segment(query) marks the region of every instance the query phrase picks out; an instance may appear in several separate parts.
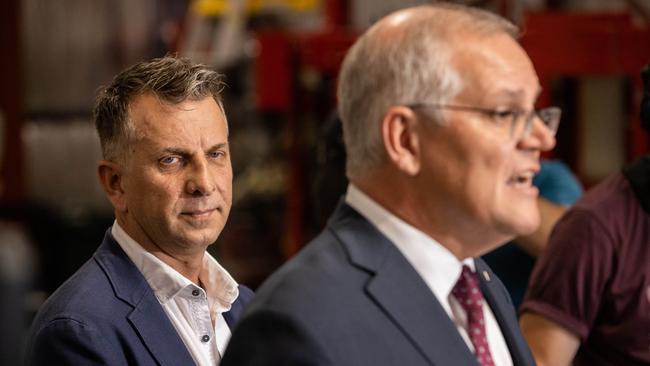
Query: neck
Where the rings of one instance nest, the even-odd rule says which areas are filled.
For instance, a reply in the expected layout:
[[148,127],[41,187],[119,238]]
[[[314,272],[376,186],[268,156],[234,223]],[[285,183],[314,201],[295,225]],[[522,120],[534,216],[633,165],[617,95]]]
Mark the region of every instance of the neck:
[[194,256],[187,256],[171,254],[160,249],[156,250],[149,250],[146,248],[144,249],[148,251],[182,275],[198,286],[200,286],[199,275],[202,268],[204,251],[200,256],[192,255]]
[[395,173],[387,172],[386,174],[374,173],[363,178],[352,180],[355,185],[369,197],[397,217],[431,237],[447,249],[460,261],[470,257],[476,257],[496,247],[504,241],[494,238],[491,230],[484,232],[461,212],[452,205],[447,205],[444,197],[436,197],[435,192],[417,185],[413,178],[401,176]]
[[141,230],[136,230],[124,220],[122,216],[117,216],[118,225],[139,245],[146,251],[152,254],[179,273],[194,283],[199,285],[199,275],[202,268],[205,249],[201,250],[192,250],[192,251],[169,247],[164,247],[154,242]]

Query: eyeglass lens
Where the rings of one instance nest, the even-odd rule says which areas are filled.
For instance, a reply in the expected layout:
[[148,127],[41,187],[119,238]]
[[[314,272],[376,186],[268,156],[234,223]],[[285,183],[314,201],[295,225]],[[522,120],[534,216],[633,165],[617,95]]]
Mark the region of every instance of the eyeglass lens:
[[511,128],[511,137],[517,139],[526,138],[530,133],[536,116],[541,120],[549,131],[554,135],[557,131],[559,125],[561,114],[561,109],[557,107],[548,107],[533,111],[527,115],[520,114],[518,115],[513,115],[513,118]]

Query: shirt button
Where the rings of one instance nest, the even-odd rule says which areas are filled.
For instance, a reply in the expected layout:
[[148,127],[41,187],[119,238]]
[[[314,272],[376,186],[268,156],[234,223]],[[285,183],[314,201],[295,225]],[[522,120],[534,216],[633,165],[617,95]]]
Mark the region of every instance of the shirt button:
[[192,292],[192,295],[195,296],[199,296],[200,292],[198,289],[194,289]]
[[202,343],[203,341],[204,343],[209,341],[210,339],[209,335],[203,335],[201,339]]

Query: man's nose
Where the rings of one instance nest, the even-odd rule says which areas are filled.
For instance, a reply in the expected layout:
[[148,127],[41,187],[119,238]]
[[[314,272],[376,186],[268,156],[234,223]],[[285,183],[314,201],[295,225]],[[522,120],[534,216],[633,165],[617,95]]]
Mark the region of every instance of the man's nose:
[[543,151],[547,151],[552,149],[555,147],[556,143],[555,133],[546,126],[539,117],[535,116],[533,119],[530,132],[521,138],[518,142],[518,146],[523,149]]
[[186,186],[187,192],[192,195],[210,195],[216,188],[210,169],[209,162],[204,158],[199,158],[194,161],[188,175]]

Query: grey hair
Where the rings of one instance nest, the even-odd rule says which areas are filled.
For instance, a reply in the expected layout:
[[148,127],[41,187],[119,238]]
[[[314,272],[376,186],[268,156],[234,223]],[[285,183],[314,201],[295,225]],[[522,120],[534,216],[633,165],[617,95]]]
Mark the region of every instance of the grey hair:
[[453,35],[474,34],[481,36],[504,33],[516,39],[519,31],[515,25],[495,14],[483,10],[450,3],[437,3],[408,9],[414,13],[400,25],[398,31],[386,38],[385,29],[386,18],[382,19],[359,38],[347,53],[340,71],[337,95],[339,104],[338,109],[343,124],[344,140],[347,154],[346,171],[350,178],[382,163],[386,158],[382,145],[379,124],[387,110],[392,106],[419,102],[444,103],[458,94],[463,88],[463,77],[454,67],[452,62],[454,43],[460,40]]
[[221,97],[221,93],[225,85],[220,74],[203,65],[194,63],[188,59],[167,56],[137,63],[118,74],[109,85],[101,89],[96,99],[93,113],[96,127],[100,140],[103,155],[105,159],[114,161],[123,156],[127,145],[137,137],[135,129],[129,115],[129,107],[136,97],[150,92],[163,102],[174,105],[187,100],[197,101],[212,96],[217,103],[222,112],[224,112]]

